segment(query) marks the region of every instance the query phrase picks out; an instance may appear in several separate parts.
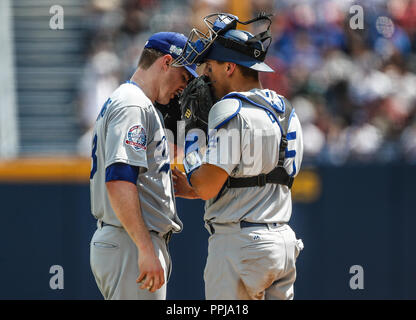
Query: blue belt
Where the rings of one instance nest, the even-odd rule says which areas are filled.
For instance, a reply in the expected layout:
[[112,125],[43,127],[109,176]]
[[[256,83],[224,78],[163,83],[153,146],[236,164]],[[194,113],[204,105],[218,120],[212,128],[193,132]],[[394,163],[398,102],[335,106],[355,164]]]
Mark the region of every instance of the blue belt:
[[257,223],[245,221],[243,220],[244,221],[240,221],[240,228],[245,228],[259,226],[263,226],[268,227],[268,224],[266,223]]

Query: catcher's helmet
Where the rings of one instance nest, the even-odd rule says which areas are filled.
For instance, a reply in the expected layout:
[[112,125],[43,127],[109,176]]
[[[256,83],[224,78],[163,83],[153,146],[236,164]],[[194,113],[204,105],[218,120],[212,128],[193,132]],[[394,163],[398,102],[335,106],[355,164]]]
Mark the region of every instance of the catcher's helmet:
[[[273,72],[275,71],[263,62],[266,54],[263,44],[260,40],[256,40],[252,34],[246,31],[238,30],[229,30],[223,35],[217,37],[203,58],[204,60],[208,59],[227,62],[232,62],[260,72]],[[255,40],[251,42],[250,40]]]
[[[181,56],[176,59],[173,64],[178,66],[189,65],[195,63],[201,63],[208,59],[232,62],[262,72],[274,72],[264,61],[271,42],[270,26],[271,22],[269,15],[261,14],[256,18],[246,22],[240,21],[237,17],[230,14],[221,13],[219,14],[212,14],[205,17],[204,21],[208,29],[208,33],[203,33],[197,29],[193,29],[190,34]],[[268,20],[269,24],[267,30],[256,35],[253,35],[246,31],[236,30],[237,23],[245,25],[262,20]],[[266,41],[268,41],[267,47],[263,46]]]

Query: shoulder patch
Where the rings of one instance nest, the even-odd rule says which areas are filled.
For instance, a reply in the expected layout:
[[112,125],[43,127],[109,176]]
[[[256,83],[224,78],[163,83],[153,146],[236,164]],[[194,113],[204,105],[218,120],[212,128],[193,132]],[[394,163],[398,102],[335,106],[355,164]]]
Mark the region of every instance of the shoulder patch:
[[147,149],[147,139],[146,130],[140,125],[135,125],[131,127],[130,127],[127,133],[125,143],[130,146],[136,151],[145,150]]

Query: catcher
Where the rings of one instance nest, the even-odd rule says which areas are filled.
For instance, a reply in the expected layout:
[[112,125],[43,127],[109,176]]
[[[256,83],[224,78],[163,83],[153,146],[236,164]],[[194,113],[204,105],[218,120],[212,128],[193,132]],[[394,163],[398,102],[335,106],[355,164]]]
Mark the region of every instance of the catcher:
[[[259,78],[259,72],[274,72],[264,61],[271,41],[270,30],[271,18],[265,14],[244,23],[231,14],[212,14],[203,19],[209,30],[205,35],[196,29],[192,30],[182,55],[174,62],[178,67],[196,63],[204,63],[204,77],[194,79],[184,91],[181,98],[182,116],[186,123],[186,136],[184,166],[186,174],[176,169],[173,177],[177,197],[206,200],[204,218],[206,227],[210,234],[207,260],[204,275],[206,299],[293,299],[296,274],[296,260],[303,247],[302,241],[297,239],[294,232],[288,224],[292,211],[291,188],[294,180],[300,169],[303,152],[302,129],[296,113],[288,100],[274,91],[262,88]],[[238,24],[250,24],[259,21],[268,23],[268,29],[256,35],[236,29]],[[200,149],[201,130],[208,134],[207,145],[205,152]]]

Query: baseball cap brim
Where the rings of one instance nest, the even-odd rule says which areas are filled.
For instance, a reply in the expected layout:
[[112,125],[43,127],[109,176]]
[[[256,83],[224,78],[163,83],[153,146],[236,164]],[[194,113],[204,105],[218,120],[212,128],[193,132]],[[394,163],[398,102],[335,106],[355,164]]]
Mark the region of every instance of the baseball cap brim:
[[196,78],[199,76],[198,73],[189,66],[184,66],[184,67],[190,74]]
[[265,63],[250,57],[244,54],[239,52],[225,47],[218,43],[214,43],[211,48],[208,52],[204,57],[205,60],[208,59],[219,61],[228,62],[232,62],[257,71],[262,72],[276,72],[272,68]]
[[[254,70],[261,72],[275,72],[274,70],[265,63],[263,62],[255,62],[257,63],[241,61],[240,62],[236,63]],[[229,61],[232,62],[234,61]]]

